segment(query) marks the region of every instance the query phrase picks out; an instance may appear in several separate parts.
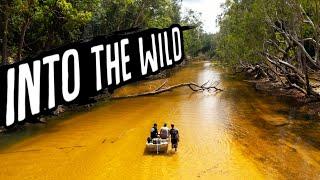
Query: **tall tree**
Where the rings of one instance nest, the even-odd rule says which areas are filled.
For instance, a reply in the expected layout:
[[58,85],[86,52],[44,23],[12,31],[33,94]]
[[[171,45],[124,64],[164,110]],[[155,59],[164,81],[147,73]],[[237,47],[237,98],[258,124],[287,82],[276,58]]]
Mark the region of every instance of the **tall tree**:
[[8,63],[8,47],[7,49],[8,43],[8,37],[9,29],[8,31],[9,16],[10,10],[9,1],[7,0],[2,0],[1,5],[2,23],[2,32],[3,30],[2,39],[2,59],[1,64],[4,65]]

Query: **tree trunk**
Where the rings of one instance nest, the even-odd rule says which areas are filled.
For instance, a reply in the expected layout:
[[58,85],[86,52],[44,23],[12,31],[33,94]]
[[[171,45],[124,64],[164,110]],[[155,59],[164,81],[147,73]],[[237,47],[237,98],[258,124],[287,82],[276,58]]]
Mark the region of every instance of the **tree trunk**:
[[18,51],[17,56],[17,60],[20,61],[21,61],[22,57],[22,51],[24,43],[25,35],[30,23],[30,18],[29,16],[25,22],[24,22],[22,26],[22,30],[19,43]]
[[132,27],[137,27],[139,23],[139,21],[144,12],[146,3],[144,0],[143,3],[139,12],[139,13],[134,22],[131,26]]
[[4,3],[3,14],[4,14],[3,19],[3,36],[2,40],[3,38],[2,49],[2,60],[1,64],[4,65],[8,64],[8,59],[7,61],[8,57],[7,51],[8,37],[8,24],[9,18],[8,14],[9,8],[8,1],[6,0],[4,1],[5,5]]
[[50,49],[52,45],[52,41],[54,40],[54,31],[52,27],[50,27],[48,31],[48,36],[47,34],[48,38],[47,41],[46,41],[44,46],[44,50],[49,50]]
[[[311,95],[311,87],[309,81],[308,68],[306,64],[306,59],[305,55],[302,55],[301,57],[300,55],[302,62],[302,66],[305,79],[306,87],[306,89],[307,95]],[[301,52],[301,51],[299,47],[299,52]],[[301,53],[299,54],[301,55]]]

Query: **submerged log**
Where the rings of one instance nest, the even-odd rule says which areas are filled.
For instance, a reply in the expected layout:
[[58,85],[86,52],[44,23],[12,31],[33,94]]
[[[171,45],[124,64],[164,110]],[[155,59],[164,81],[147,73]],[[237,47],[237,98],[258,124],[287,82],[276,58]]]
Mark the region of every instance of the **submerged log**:
[[196,92],[201,91],[211,91],[213,90],[214,92],[223,91],[223,90],[217,87],[219,83],[218,82],[209,84],[209,81],[201,85],[199,85],[193,82],[183,83],[178,84],[171,86],[165,87],[165,86],[167,82],[166,80],[163,84],[154,90],[151,91],[134,94],[122,96],[116,96],[111,98],[113,99],[132,98],[136,97],[145,96],[149,96],[159,94],[170,91],[174,89],[180,88],[183,87],[189,87],[192,91]]

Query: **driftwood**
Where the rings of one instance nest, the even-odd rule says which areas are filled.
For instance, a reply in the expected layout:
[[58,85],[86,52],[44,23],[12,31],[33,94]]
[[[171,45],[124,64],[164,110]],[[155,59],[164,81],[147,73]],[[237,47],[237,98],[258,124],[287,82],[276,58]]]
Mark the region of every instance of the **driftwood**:
[[159,94],[166,92],[171,91],[174,89],[180,88],[183,87],[189,87],[192,91],[196,92],[203,91],[212,91],[216,92],[223,91],[223,90],[217,87],[219,83],[220,82],[210,83],[209,85],[209,81],[201,85],[199,85],[193,82],[183,83],[178,84],[166,87],[165,86],[167,82],[166,80],[163,84],[154,90],[151,91],[134,94],[122,96],[116,96],[111,98],[114,99],[131,98],[145,96],[149,96]]

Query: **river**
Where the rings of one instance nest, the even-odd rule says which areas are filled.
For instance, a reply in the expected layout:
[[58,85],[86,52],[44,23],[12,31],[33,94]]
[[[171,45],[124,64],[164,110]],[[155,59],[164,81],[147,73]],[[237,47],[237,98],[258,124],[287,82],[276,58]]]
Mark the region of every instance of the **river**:
[[[192,81],[202,84],[209,80],[221,82],[219,87],[225,90],[219,93],[207,92],[194,93],[186,87],[166,93],[148,97],[114,100],[102,102],[87,111],[75,113],[67,113],[62,117],[52,119],[46,124],[33,125],[18,131],[4,134],[0,138],[0,179],[154,179],[211,179],[215,178],[228,179],[320,179],[320,123],[305,115],[297,113],[297,107],[288,101],[255,91],[251,85],[213,67],[210,62],[194,62],[176,72],[168,80],[168,85]],[[170,150],[165,154],[150,154],[145,151],[145,142],[154,121],[160,125],[173,122],[179,130],[181,139],[178,151],[174,152]],[[132,94],[156,88],[166,80],[164,79],[141,82],[123,87],[116,91],[114,95]]]

